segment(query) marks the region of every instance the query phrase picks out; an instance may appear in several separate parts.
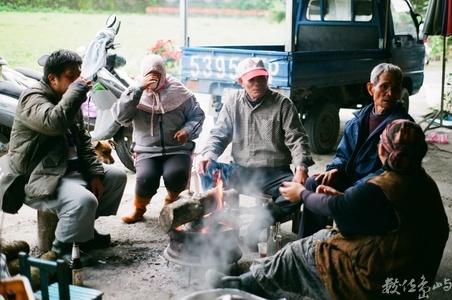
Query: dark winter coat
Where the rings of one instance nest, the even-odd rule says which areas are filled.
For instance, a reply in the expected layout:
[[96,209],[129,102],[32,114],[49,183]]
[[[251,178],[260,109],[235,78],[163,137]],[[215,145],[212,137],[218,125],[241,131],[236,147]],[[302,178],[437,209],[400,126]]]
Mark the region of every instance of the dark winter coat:
[[68,147],[66,134],[69,130],[74,136],[80,163],[80,171],[88,180],[95,176],[104,176],[104,170],[102,164],[95,153],[80,110],[81,104],[85,101],[89,86],[76,82],[70,84],[67,91],[59,101],[48,84],[42,81],[23,92],[19,100],[12,129],[9,147],[9,154],[13,167],[20,173],[25,173],[39,148],[46,144],[47,150],[45,156],[33,171],[25,188],[26,195],[33,198],[53,197],[61,178],[65,175],[68,164]]
[[354,113],[355,117],[347,121],[344,128],[343,136],[339,144],[335,155],[331,163],[327,165],[326,170],[338,169],[340,173],[341,178],[347,178],[348,182],[345,186],[351,186],[365,181],[370,178],[383,173],[382,164],[379,158],[377,149],[381,134],[386,126],[395,119],[406,119],[414,121],[412,117],[407,113],[405,108],[402,103],[398,103],[394,110],[370,135],[366,132],[369,127],[369,117],[375,107],[373,103]]

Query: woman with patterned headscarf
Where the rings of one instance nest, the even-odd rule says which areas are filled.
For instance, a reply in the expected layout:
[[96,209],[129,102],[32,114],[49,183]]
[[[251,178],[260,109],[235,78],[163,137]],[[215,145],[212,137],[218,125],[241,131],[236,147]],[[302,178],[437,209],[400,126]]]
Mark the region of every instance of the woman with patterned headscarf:
[[290,243],[273,256],[254,260],[249,272],[237,277],[227,276],[211,269],[205,275],[213,287],[238,288],[268,298],[300,299],[302,295],[318,299],[412,299],[427,298],[440,264],[449,233],[448,222],[437,185],[420,165],[427,151],[424,133],[420,126],[408,120],[395,120],[389,124],[381,134],[378,154],[385,170],[382,174],[341,193],[327,186],[319,186],[316,192],[307,191],[303,185],[286,181],[280,189],[283,196],[291,202],[303,201],[304,205],[319,214],[333,217],[338,228],[321,230],[311,236]]
[[180,82],[167,73],[164,61],[160,56],[153,54],[144,57],[141,66],[141,76],[135,79],[135,84],[126,89],[112,108],[112,112],[118,122],[125,127],[133,124],[134,129],[133,136],[132,150],[135,154],[136,182],[133,209],[121,217],[125,223],[132,223],[141,220],[151,199],[157,192],[162,176],[168,193],[165,199],[165,205],[177,200],[179,193],[187,187],[191,166],[191,155],[195,147],[193,140],[199,137],[205,117],[193,93]]

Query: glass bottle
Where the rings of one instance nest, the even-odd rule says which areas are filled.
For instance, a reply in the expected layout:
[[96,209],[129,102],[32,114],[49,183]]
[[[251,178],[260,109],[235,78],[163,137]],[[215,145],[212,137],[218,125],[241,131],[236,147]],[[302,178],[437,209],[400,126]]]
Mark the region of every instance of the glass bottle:
[[73,243],[72,253],[70,262],[69,266],[70,274],[70,281],[73,285],[82,286],[83,286],[84,271],[82,263],[80,257],[80,253],[79,246],[77,243]]
[[9,300],[13,300],[17,299],[16,296],[16,291],[14,290],[11,290],[7,291],[7,298],[5,299]]
[[275,237],[276,232],[276,228],[273,224],[270,228],[269,237],[267,241],[267,256],[271,256],[275,254],[276,252],[276,235]]

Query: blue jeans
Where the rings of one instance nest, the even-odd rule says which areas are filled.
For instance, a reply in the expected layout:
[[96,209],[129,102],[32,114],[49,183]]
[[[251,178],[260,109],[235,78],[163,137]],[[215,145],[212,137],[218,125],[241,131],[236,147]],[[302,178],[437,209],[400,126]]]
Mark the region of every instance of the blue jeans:
[[221,171],[221,177],[224,182],[224,188],[227,189],[233,188],[242,194],[254,196],[265,194],[270,195],[272,199],[262,210],[256,212],[254,221],[248,227],[244,242],[253,251],[257,251],[257,244],[260,240],[260,234],[264,229],[281,220],[288,215],[294,213],[297,209],[300,210],[301,202],[295,203],[285,200],[279,191],[282,181],[292,181],[293,177],[293,173],[289,166],[279,167],[271,167],[249,168],[233,164],[218,163],[213,161],[210,167],[206,172],[206,176],[200,176],[204,190],[214,187],[213,173]]
[[215,179],[212,174],[221,171],[221,178],[224,182],[224,188],[229,189],[233,188],[242,194],[249,195],[255,195],[266,194],[271,196],[276,205],[271,213],[276,222],[288,215],[294,213],[296,209],[300,209],[301,203],[292,203],[284,199],[278,189],[283,181],[292,181],[293,177],[293,173],[289,166],[277,167],[271,167],[249,168],[234,164],[219,163],[213,160],[211,165],[207,171],[205,176],[200,175],[201,182],[203,190],[207,190],[215,186]]

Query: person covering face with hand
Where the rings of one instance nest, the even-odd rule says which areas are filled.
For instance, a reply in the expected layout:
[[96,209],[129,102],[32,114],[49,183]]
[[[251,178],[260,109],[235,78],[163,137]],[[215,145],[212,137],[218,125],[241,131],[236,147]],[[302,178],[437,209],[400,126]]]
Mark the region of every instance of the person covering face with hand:
[[134,129],[133,136],[132,150],[135,154],[136,180],[134,200],[132,210],[121,217],[125,223],[132,223],[142,220],[147,207],[160,185],[160,180],[162,176],[168,193],[165,199],[165,205],[176,201],[180,192],[184,190],[188,184],[191,167],[191,156],[195,147],[194,139],[198,138],[201,132],[205,116],[193,93],[171,75],[167,75],[164,61],[160,56],[153,54],[144,57],[141,66],[141,75],[136,80],[135,84],[124,91],[120,98],[112,107],[112,112],[118,122],[126,127],[132,124]]
[[[272,199],[265,208],[248,227],[245,242],[252,251],[257,251],[257,244],[260,239],[260,233],[269,226],[300,208],[300,204],[292,204],[284,199],[279,192],[278,188],[282,181],[291,181],[304,183],[308,175],[308,167],[314,163],[310,154],[307,137],[297,111],[292,101],[283,95],[268,88],[268,79],[269,75],[262,60],[258,58],[247,58],[238,64],[238,82],[244,88],[230,95],[224,102],[217,121],[202,152],[203,157],[198,166],[204,190],[214,186],[216,174],[219,174],[225,183],[225,188],[233,188],[244,194],[254,195],[269,194]],[[220,163],[217,160],[231,142],[234,163],[230,164]],[[295,165],[295,175],[291,169],[290,164]]]
[[[73,243],[77,242],[83,250],[110,246],[110,235],[97,232],[94,228],[95,219],[101,216],[116,215],[127,180],[125,172],[114,166],[102,164],[96,155],[81,112],[81,107],[92,84],[89,80],[80,76],[82,60],[79,55],[71,51],[59,50],[52,53],[45,62],[43,78],[39,83],[24,91],[20,97],[11,134],[9,155],[13,166],[23,174],[36,158],[34,149],[38,149],[46,145],[48,151],[32,172],[25,189],[26,195],[25,204],[38,210],[53,213],[59,218],[52,249],[61,257],[69,261]],[[92,258],[82,251],[81,258],[85,265],[92,263]]]

